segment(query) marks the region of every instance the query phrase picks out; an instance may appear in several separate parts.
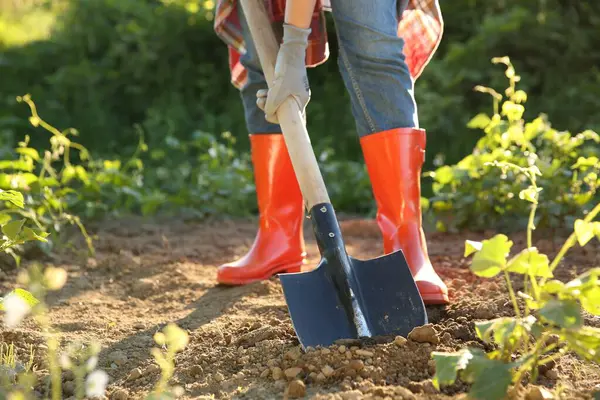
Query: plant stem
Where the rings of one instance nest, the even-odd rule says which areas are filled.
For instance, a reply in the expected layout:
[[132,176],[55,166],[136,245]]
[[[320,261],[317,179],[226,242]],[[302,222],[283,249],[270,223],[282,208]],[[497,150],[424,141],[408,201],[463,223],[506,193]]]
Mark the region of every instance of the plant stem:
[[507,286],[509,293],[517,318],[521,318],[521,314],[518,305],[517,301],[508,272],[504,270],[505,281],[506,279]]
[[[574,246],[577,240],[575,232],[573,232],[569,237],[562,247],[559,252],[554,259],[550,266],[550,270],[553,271],[558,265],[566,253],[570,248]],[[588,214],[584,219],[584,222],[589,222],[593,220],[600,211],[600,202]],[[545,277],[541,283],[545,283]]]

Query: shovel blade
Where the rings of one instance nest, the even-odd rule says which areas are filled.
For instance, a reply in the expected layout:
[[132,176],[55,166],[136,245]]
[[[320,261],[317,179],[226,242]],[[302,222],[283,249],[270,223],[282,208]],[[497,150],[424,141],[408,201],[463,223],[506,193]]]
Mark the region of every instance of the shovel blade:
[[428,323],[426,309],[403,253],[399,250],[384,256],[369,260],[358,260],[351,257],[351,261],[355,279],[352,289],[356,296],[370,332],[371,336],[401,335],[405,337],[415,327],[424,325]]
[[292,323],[301,345],[305,348],[309,346],[329,346],[339,339],[357,338],[356,328],[350,322],[342,304],[338,297],[336,288],[331,277],[327,272],[327,260],[323,259],[317,268],[309,272],[293,273],[279,275]]

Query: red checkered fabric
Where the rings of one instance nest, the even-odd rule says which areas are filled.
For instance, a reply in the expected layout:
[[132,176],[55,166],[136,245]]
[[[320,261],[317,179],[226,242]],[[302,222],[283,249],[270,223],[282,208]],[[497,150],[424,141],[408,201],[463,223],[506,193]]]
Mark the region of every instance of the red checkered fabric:
[[[443,20],[438,0],[409,0],[407,7],[398,21],[398,35],[404,39],[405,43],[404,52],[411,75],[416,81],[434,54],[440,42],[443,31]],[[236,88],[240,88],[246,83],[246,71],[239,61],[240,55],[246,52],[237,10],[238,4],[236,0],[219,0],[216,9],[214,27],[216,34],[228,45],[231,82]],[[315,10],[311,24],[311,32],[307,49],[306,58],[307,67],[314,67],[326,61],[329,55],[325,17],[324,12],[332,10],[328,0],[317,0]],[[285,11],[285,0],[264,0],[271,22],[283,22]]]

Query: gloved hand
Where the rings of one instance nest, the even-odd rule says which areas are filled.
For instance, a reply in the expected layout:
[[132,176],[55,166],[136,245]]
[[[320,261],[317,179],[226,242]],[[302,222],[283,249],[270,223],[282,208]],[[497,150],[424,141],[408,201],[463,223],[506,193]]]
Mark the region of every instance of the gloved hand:
[[310,88],[306,72],[305,57],[310,29],[303,29],[288,24],[284,24],[283,42],[278,53],[274,70],[274,80],[270,90],[266,89],[257,91],[257,104],[260,109],[264,111],[267,121],[278,124],[276,112],[280,105],[290,96],[294,98],[303,114],[310,99]]

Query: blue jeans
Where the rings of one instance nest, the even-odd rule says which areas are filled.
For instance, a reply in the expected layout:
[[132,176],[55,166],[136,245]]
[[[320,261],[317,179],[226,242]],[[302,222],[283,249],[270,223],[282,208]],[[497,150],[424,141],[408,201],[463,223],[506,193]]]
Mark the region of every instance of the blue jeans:
[[[418,128],[417,108],[414,97],[414,86],[403,53],[404,40],[397,35],[398,22],[397,17],[406,5],[406,0],[331,0],[332,10],[339,46],[338,67],[351,100],[351,107],[359,137],[395,128]],[[264,113],[256,106],[256,91],[267,87],[258,56],[251,38],[243,13],[239,7],[242,26],[247,51],[240,60],[248,72],[248,80],[246,85],[240,92],[244,107],[247,127],[251,134],[281,133],[280,127],[265,120]]]

